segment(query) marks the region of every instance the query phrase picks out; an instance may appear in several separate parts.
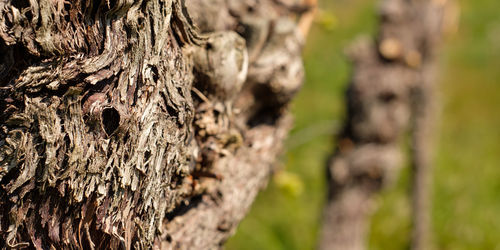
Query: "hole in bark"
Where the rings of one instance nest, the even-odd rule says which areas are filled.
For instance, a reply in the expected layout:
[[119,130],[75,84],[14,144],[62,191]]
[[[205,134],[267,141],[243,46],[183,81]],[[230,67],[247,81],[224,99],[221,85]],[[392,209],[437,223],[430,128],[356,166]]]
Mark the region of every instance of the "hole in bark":
[[120,121],[120,115],[118,111],[114,108],[112,107],[108,107],[103,109],[101,116],[102,121],[102,125],[107,135],[110,136],[119,127]]
[[144,162],[147,162],[151,157],[151,153],[149,150],[145,152],[144,155]]
[[380,93],[379,97],[378,97],[380,101],[382,101],[384,103],[389,103],[395,101],[397,97],[395,93],[391,92],[384,92]]
[[221,114],[220,111],[214,109],[213,112],[214,116],[217,117]]
[[64,18],[66,22],[70,22],[71,17],[70,16],[70,11],[72,6],[70,2],[65,2],[64,5]]
[[32,12],[33,11],[26,11],[25,16],[27,20],[32,20],[33,17]]
[[172,238],[169,234],[168,236],[167,234],[166,239],[168,242],[172,242]]
[[274,125],[279,118],[281,114],[281,109],[283,104],[278,100],[276,94],[272,91],[270,87],[264,84],[257,84],[252,91],[256,99],[262,100],[261,103],[252,108],[253,111],[250,115],[247,121],[247,125],[252,128],[263,124],[270,125]]
[[145,18],[143,17],[138,17],[137,21],[138,23],[138,27],[142,29],[143,27],[144,29]]
[[71,6],[72,6],[71,2],[65,2],[64,5],[64,9],[67,13],[68,12],[71,10]]
[[176,109],[175,109],[171,106],[170,105],[166,105],[167,111],[169,115],[169,116],[173,117],[177,117],[178,113]]
[[156,66],[152,66],[151,69],[153,73],[152,78],[153,76],[153,80],[156,84],[157,83],[159,79],[159,75],[158,68]]
[[67,133],[64,137],[64,142],[66,150],[67,149],[69,149],[71,145],[71,141],[68,134]]

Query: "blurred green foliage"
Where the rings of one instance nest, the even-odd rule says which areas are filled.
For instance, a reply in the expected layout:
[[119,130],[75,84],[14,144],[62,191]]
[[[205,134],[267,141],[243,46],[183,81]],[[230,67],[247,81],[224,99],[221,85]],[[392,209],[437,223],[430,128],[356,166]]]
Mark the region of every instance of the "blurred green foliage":
[[[439,83],[441,111],[436,139],[440,140],[436,146],[433,196],[433,228],[434,245],[436,249],[500,249],[500,145],[500,1],[496,0],[460,0],[461,18],[458,33],[447,38],[441,54],[441,67]],[[303,144],[289,143],[295,145],[282,157],[283,170],[272,179],[267,189],[259,195],[248,216],[241,224],[235,236],[228,241],[226,249],[315,249],[325,195],[325,162],[335,146],[331,129],[310,138],[298,138]],[[350,67],[343,54],[343,50],[360,34],[374,34],[376,30],[376,7],[378,3],[374,0],[325,0],[320,3],[321,11],[304,52],[306,73],[305,86],[291,106],[296,119],[290,140],[297,140],[297,136],[308,135],[300,132],[332,120],[342,121],[344,110],[344,91],[349,79]],[[369,240],[369,249],[408,249],[411,229],[409,194],[410,170],[405,166],[395,186],[385,191],[378,197],[380,206],[373,217]]]

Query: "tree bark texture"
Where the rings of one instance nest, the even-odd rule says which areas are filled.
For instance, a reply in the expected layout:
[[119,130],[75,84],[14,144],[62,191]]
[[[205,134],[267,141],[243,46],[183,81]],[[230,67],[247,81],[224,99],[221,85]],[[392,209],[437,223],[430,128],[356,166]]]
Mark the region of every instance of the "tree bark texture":
[[207,249],[220,247],[246,213],[257,193],[265,184],[291,124],[286,105],[301,86],[303,75],[301,52],[303,37],[296,24],[301,15],[308,8],[293,1],[261,0],[87,0],[66,1],[57,0],[0,0],[0,248],[75,249],[178,249]]
[[343,131],[338,136],[338,146],[327,167],[329,188],[329,196],[324,212],[324,221],[319,249],[365,249],[370,216],[375,206],[375,195],[382,188],[390,183],[397,175],[402,160],[401,139],[411,126],[413,128],[414,193],[414,233],[412,241],[415,249],[426,249],[429,227],[430,154],[429,143],[430,124],[432,82],[434,66],[435,51],[443,29],[443,17],[448,5],[447,1],[421,0],[384,0],[381,4],[379,33],[374,43],[367,39],[362,39],[351,48],[349,52],[354,64],[354,72],[347,91],[347,117]]

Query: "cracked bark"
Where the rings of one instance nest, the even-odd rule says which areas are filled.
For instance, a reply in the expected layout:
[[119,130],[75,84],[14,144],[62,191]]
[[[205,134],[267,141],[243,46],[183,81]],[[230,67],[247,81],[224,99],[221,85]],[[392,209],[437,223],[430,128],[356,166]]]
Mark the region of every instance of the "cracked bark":
[[301,86],[303,75],[301,52],[303,37],[296,23],[306,8],[296,8],[296,1],[246,0],[187,0],[111,1],[95,0],[62,1],[44,0],[16,1],[0,0],[0,9],[0,156],[0,247],[5,248],[136,249],[151,248],[164,249],[219,248],[234,231],[236,226],[246,213],[259,190],[266,185],[274,160],[280,152],[282,143],[291,125],[287,104]]
[[354,64],[354,71],[346,96],[348,109],[344,129],[338,136],[338,146],[327,167],[329,188],[328,200],[324,212],[324,222],[319,245],[320,249],[365,249],[370,216],[376,205],[375,196],[382,188],[390,184],[398,173],[401,164],[402,154],[400,147],[402,137],[412,126],[414,184],[413,185],[413,226],[412,249],[428,249],[430,224],[429,218],[430,164],[430,140],[429,135],[432,125],[432,91],[435,51],[443,31],[445,14],[451,4],[447,1],[421,0],[384,0],[381,7],[379,33],[375,42],[363,38],[350,49],[350,55]]

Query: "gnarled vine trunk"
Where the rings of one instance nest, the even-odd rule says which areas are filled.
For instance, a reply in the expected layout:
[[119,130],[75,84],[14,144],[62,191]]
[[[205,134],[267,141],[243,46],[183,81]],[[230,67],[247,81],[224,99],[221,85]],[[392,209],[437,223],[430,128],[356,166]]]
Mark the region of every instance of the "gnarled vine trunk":
[[1,247],[70,248],[82,249],[137,248],[214,248],[220,246],[233,232],[238,222],[242,219],[260,188],[264,186],[291,123],[286,105],[301,86],[303,71],[300,54],[303,38],[295,22],[307,8],[293,1],[259,0],[137,0],[79,0],[73,1],[51,0],[0,0],[0,227]]
[[402,153],[400,148],[401,140],[413,124],[412,139],[413,143],[414,187],[413,204],[414,222],[413,249],[428,249],[430,224],[429,218],[430,166],[431,156],[429,136],[432,125],[432,88],[435,64],[435,51],[446,23],[445,13],[450,5],[450,1],[420,0],[384,0],[381,5],[379,33],[375,42],[363,40],[351,48],[351,56],[354,63],[354,71],[347,93],[347,116],[344,129],[338,137],[338,146],[327,167],[329,188],[329,196],[324,212],[324,222],[319,249],[365,249],[370,216],[375,206],[375,196],[382,188],[390,183],[398,173],[401,165]]

